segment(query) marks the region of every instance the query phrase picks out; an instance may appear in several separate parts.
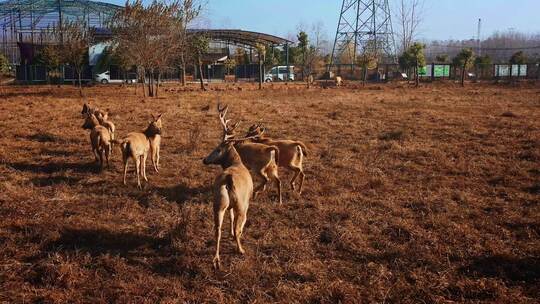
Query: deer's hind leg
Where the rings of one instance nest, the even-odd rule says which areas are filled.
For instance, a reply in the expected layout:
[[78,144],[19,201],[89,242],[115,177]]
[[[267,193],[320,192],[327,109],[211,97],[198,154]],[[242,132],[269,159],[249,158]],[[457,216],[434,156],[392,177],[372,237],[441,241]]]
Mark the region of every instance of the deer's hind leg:
[[259,186],[254,190],[254,198],[256,198],[258,194],[266,189],[266,184],[268,183],[269,179],[266,172],[266,168],[264,168],[257,172],[258,177],[259,175],[263,180]]
[[247,210],[243,211],[244,210],[239,210],[238,214],[235,220],[235,238],[238,252],[242,254],[245,254],[245,250],[243,248],[241,244],[241,237],[243,232],[243,228],[247,219]]
[[279,200],[279,204],[282,204],[282,200],[281,181],[278,175],[278,170],[277,165],[272,165],[267,168],[267,176],[275,182],[277,188]]

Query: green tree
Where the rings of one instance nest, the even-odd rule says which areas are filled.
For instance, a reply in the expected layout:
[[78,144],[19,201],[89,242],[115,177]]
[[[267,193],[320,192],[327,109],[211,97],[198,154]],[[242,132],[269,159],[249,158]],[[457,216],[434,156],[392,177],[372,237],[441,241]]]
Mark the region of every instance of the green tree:
[[378,59],[376,55],[371,54],[367,52],[365,52],[357,57],[357,63],[363,70],[363,85],[365,85],[367,81],[368,71],[368,70],[376,67]]
[[474,63],[475,68],[480,71],[480,75],[483,77],[485,73],[486,70],[491,66],[492,62],[491,58],[490,56],[486,54],[486,55],[478,57],[475,58]]
[[3,76],[3,75],[8,74],[10,70],[9,66],[9,62],[7,58],[1,53],[0,54],[0,84]]
[[60,73],[59,69],[62,64],[62,62],[60,46],[52,44],[51,45],[47,45],[38,51],[33,61],[37,64],[45,66],[47,70],[47,81],[50,81],[50,76],[59,77]]
[[453,64],[457,67],[458,65],[461,69],[461,86],[464,86],[465,75],[468,68],[470,68],[474,62],[474,53],[472,49],[470,48],[465,48],[460,51],[460,52],[453,60]]
[[259,72],[259,89],[262,89],[262,86],[264,79],[263,79],[265,74],[264,67],[265,58],[266,50],[266,46],[262,44],[258,43],[256,46],[257,54],[258,52]]
[[399,64],[402,69],[408,70],[412,68],[414,72],[415,78],[415,86],[418,87],[419,85],[419,68],[426,65],[424,53],[425,45],[417,42],[411,45],[399,58]]
[[300,55],[300,59],[302,80],[304,80],[305,76],[305,72],[307,59],[310,46],[309,45],[309,41],[307,33],[303,31],[302,31],[297,35],[298,43],[298,47]]
[[231,70],[233,70],[236,66],[237,64],[235,59],[233,58],[229,58],[225,60],[224,65],[226,69],[228,75],[229,75]]
[[436,57],[436,61],[439,63],[446,63],[448,60],[448,55],[446,54],[440,54],[442,55],[437,55]]
[[525,64],[527,61],[527,57],[523,51],[518,51],[512,55],[509,62],[512,64],[519,64],[517,65]]
[[280,64],[281,56],[279,49],[275,48],[271,47],[273,48],[268,48],[266,49],[265,60],[264,62],[265,66],[269,66],[271,67]]

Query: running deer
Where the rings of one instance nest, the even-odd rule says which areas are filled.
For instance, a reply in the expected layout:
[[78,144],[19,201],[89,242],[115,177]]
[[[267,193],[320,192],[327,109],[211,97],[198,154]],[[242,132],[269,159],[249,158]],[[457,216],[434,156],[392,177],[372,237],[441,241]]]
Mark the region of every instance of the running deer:
[[239,139],[232,139],[224,133],[221,143],[202,161],[206,165],[214,164],[222,166],[223,171],[215,179],[213,188],[214,196],[213,212],[214,218],[214,228],[216,243],[216,249],[213,261],[214,268],[219,269],[221,266],[219,250],[220,249],[221,233],[224,217],[227,210],[229,211],[231,226],[231,233],[236,242],[238,252],[244,255],[245,251],[241,244],[241,238],[247,218],[247,213],[249,205],[249,201],[253,193],[253,182],[248,169],[243,163],[241,158],[236,149],[234,143],[238,141],[247,140],[249,138]]
[[[251,172],[253,172],[262,178],[262,183],[255,188],[254,193],[254,198],[256,198],[258,194],[266,189],[266,186],[269,181],[274,181],[277,186],[279,203],[282,204],[281,183],[278,174],[278,168],[277,163],[279,159],[279,149],[275,146],[271,146],[264,144],[247,141],[243,141],[235,140],[235,148],[240,156],[243,163]],[[239,126],[239,121],[231,127],[228,120],[224,119],[228,110],[228,106],[222,107],[218,104],[219,119],[223,129],[223,135],[225,139],[234,139],[234,130]]]
[[307,149],[304,143],[300,141],[281,139],[272,139],[265,136],[264,133],[266,129],[259,124],[255,124],[250,127],[246,136],[251,138],[255,142],[278,147],[279,151],[278,167],[282,167],[294,172],[294,175],[290,182],[291,188],[295,191],[295,182],[298,177],[300,177],[299,188],[298,192],[301,194],[305,175],[303,171],[303,161],[304,157],[307,157]]
[[82,128],[91,130],[90,134],[90,138],[92,149],[96,160],[100,165],[102,169],[104,165],[103,158],[105,158],[107,163],[107,167],[109,167],[109,156],[111,152],[112,148],[111,141],[111,136],[109,130],[103,126],[100,125],[95,115],[87,113],[85,116],[85,121]]
[[142,189],[140,178],[141,174],[145,181],[148,181],[146,174],[146,161],[149,151],[150,153],[152,143],[156,137],[160,135],[162,131],[162,120],[161,122],[162,113],[156,117],[152,116],[153,118],[149,123],[148,127],[142,132],[134,132],[128,133],[122,140],[114,140],[114,142],[120,146],[122,153],[124,167],[123,180],[124,185],[126,185],[126,178],[128,167],[128,163],[130,158],[134,160],[136,168],[137,182],[138,188]]

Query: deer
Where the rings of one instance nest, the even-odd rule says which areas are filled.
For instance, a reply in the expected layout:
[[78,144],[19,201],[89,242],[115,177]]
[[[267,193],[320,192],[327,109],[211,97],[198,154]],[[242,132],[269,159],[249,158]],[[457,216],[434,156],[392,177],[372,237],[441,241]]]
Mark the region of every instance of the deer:
[[105,114],[107,113],[101,110],[96,107],[92,107],[90,104],[84,103],[83,106],[81,113],[83,116],[87,114],[95,114],[96,116],[99,114],[101,114],[103,116],[107,115]]
[[241,238],[247,218],[247,213],[249,206],[249,202],[253,194],[253,183],[252,178],[247,167],[243,164],[242,160],[235,147],[235,142],[249,139],[231,139],[225,132],[221,142],[202,162],[206,165],[220,165],[223,170],[215,179],[213,187],[214,201],[213,205],[214,225],[214,230],[216,242],[216,249],[213,261],[213,265],[214,269],[220,269],[221,265],[219,249],[220,249],[221,233],[224,217],[227,210],[229,211],[231,226],[231,233],[235,240],[238,253],[245,254],[244,250],[241,243]]
[[304,157],[307,157],[307,148],[303,142],[299,141],[284,139],[272,139],[265,136],[266,128],[258,124],[253,124],[248,130],[246,137],[250,138],[254,142],[278,147],[279,153],[278,166],[294,172],[294,175],[290,182],[291,188],[296,191],[295,182],[299,176],[300,178],[298,193],[301,194],[305,176],[303,169],[303,161]]
[[92,147],[96,162],[100,162],[99,163],[102,169],[104,165],[103,160],[104,156],[107,163],[107,167],[109,167],[109,156],[111,152],[112,148],[111,141],[111,136],[109,130],[103,126],[100,125],[98,120],[94,114],[85,113],[85,121],[82,128],[91,130],[90,135],[90,139]]
[[114,140],[115,138],[115,132],[116,128],[113,122],[108,119],[108,112],[97,111],[95,115],[97,119],[99,122],[99,124],[105,127],[109,130],[111,136],[111,140]]
[[339,87],[343,85],[343,80],[341,76],[336,76],[335,82],[336,80],[336,86]]
[[[279,179],[277,163],[279,159],[279,151],[278,147],[254,142],[235,140],[235,148],[242,160],[245,166],[252,172],[261,177],[262,181],[254,190],[254,198],[256,198],[259,193],[265,191],[267,183],[271,180],[275,182],[278,192],[279,204],[282,204],[281,180]],[[223,135],[225,139],[232,139],[236,136],[234,132],[240,122],[236,122],[233,126],[229,126],[230,120],[225,119],[228,110],[228,106],[222,107],[218,104],[219,119],[223,129]]]
[[[153,136],[155,137],[150,138],[150,145],[151,159],[154,169],[156,173],[159,173],[160,152],[161,140],[161,133],[160,133]],[[152,119],[155,121],[160,120],[161,122],[161,118],[163,115],[163,113],[156,117],[152,114]]]
[[146,160],[151,148],[151,143],[155,140],[156,136],[160,135],[162,131],[162,122],[161,120],[162,114],[159,114],[156,118],[152,114],[152,119],[149,123],[148,127],[142,132],[134,132],[128,133],[122,140],[113,140],[114,143],[119,145],[122,152],[122,157],[124,166],[123,177],[123,184],[126,185],[126,177],[128,168],[128,164],[130,157],[135,163],[136,168],[137,184],[138,188],[142,190],[140,177],[142,176],[147,183],[148,179],[146,175]]

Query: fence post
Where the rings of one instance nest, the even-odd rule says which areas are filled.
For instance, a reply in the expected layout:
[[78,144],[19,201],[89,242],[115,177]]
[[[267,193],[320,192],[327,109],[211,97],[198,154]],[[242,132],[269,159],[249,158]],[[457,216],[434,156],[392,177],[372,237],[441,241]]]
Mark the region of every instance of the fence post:
[[434,69],[435,63],[432,62],[431,65],[431,77],[432,83],[435,79],[435,74],[434,76],[435,67]]

